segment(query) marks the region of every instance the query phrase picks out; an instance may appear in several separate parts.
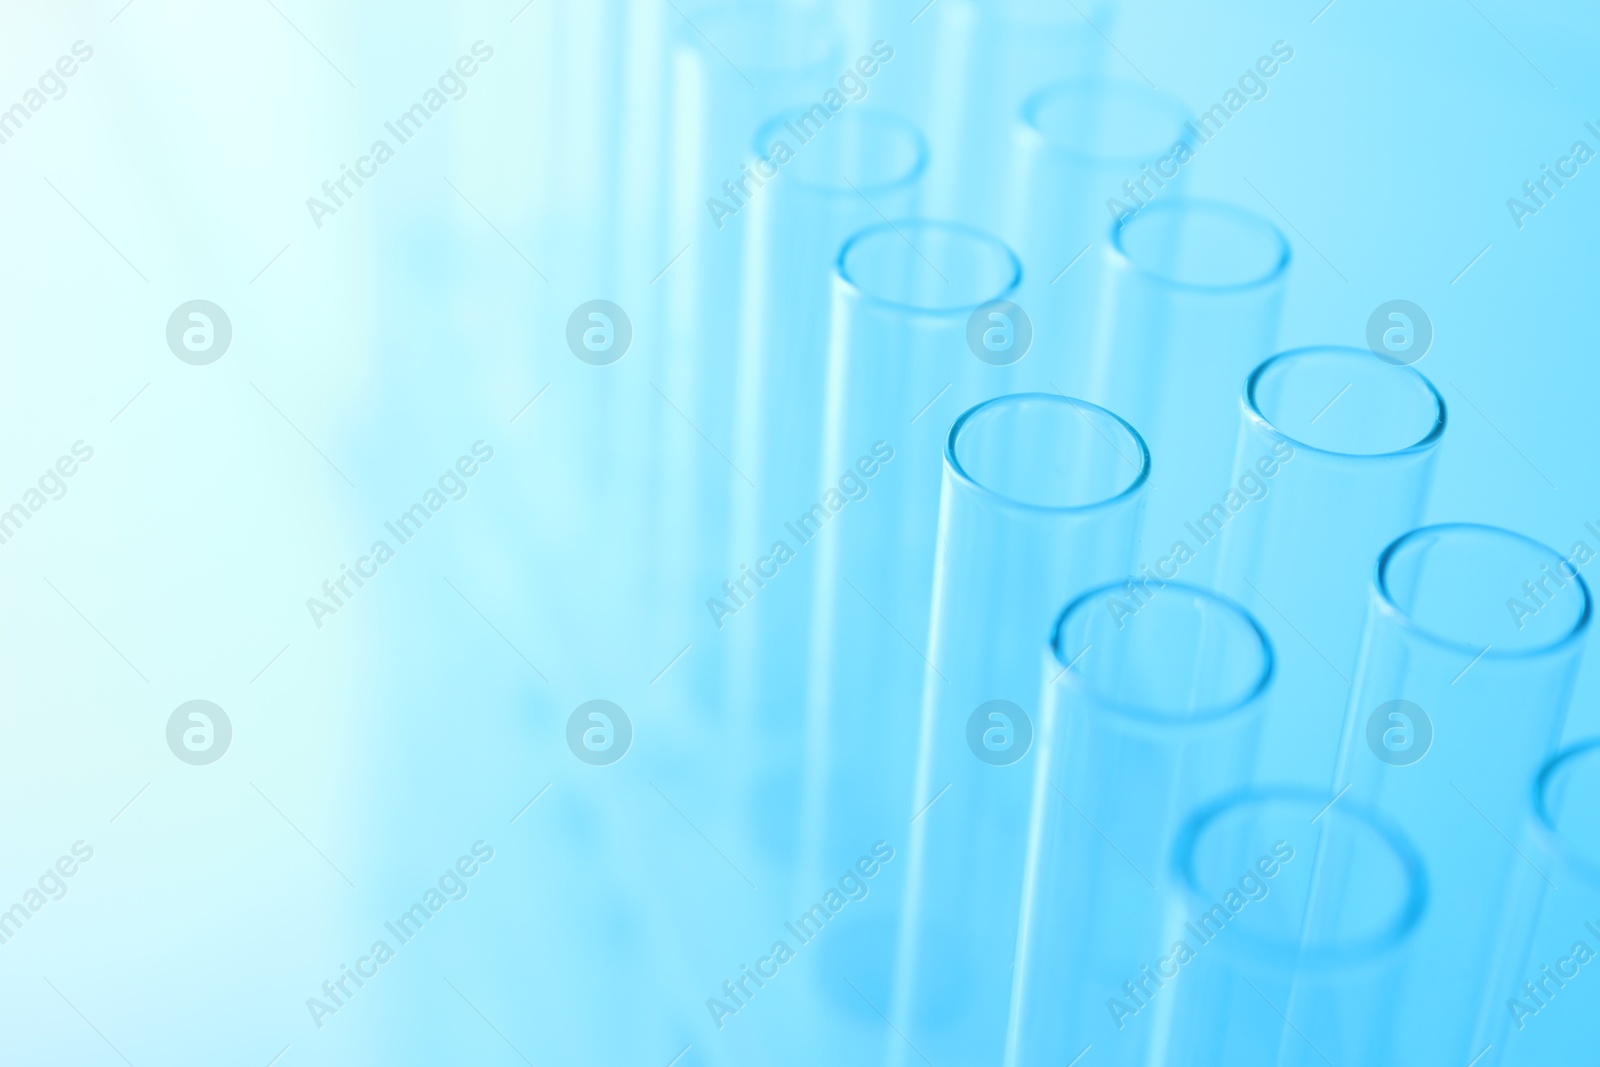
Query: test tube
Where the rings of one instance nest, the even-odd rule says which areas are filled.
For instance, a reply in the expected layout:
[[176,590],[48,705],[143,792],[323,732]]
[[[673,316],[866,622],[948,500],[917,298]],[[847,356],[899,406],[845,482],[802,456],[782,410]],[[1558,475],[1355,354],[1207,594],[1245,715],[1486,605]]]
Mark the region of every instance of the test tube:
[[1155,200],[1113,225],[1107,249],[1099,324],[1083,396],[1122,413],[1136,425],[1149,427],[1148,442],[1162,468],[1151,482],[1144,529],[1160,539],[1214,501],[1206,498],[1228,482],[1236,443],[1238,384],[1274,350],[1291,248],[1277,227],[1260,215],[1223,202],[1176,198]]
[[1492,993],[1484,1009],[1498,1029],[1486,1035],[1496,1046],[1487,1063],[1553,1063],[1579,1059],[1593,1039],[1593,1022],[1600,1010],[1600,985],[1583,979],[1581,974],[1600,957],[1600,738],[1588,738],[1565,748],[1544,764],[1529,790],[1530,811],[1524,843],[1527,862],[1514,869],[1519,883],[1517,892],[1506,903],[1508,949],[1516,954],[1512,971]]
[[[827,882],[877,839],[900,851],[907,839],[931,592],[941,461],[949,410],[961,411],[995,368],[979,361],[967,344],[968,322],[983,305],[1014,293],[1022,272],[1014,253],[998,238],[959,224],[915,219],[881,223],[855,234],[842,248],[835,269],[821,476],[812,496],[793,509],[784,531],[795,556],[780,573],[811,570],[813,603],[801,806],[803,870],[796,903],[810,904],[805,886]],[[827,988],[853,1011],[875,1018],[843,976],[874,1005],[887,1004],[898,901],[906,865],[896,861],[876,880],[874,909],[865,909],[857,937],[830,939],[818,955],[842,954],[839,960],[818,970]]]
[[1275,671],[1270,638],[1248,611],[1217,594],[1181,582],[1147,582],[1142,578],[1095,587],[1068,605],[1055,626],[1044,667],[1038,747],[1005,1063],[1012,1067],[1069,1062],[1086,1048],[1117,1037],[1117,1052],[1107,1062],[1140,1063],[1155,1041],[1155,1027],[1129,1027],[1121,1033],[1108,1026],[1106,998],[1168,948],[1164,923],[1170,890],[1167,859],[1181,820],[1201,803],[1231,791],[1248,773]]
[[1005,115],[1010,142],[994,149],[1008,159],[1007,175],[993,185],[1007,194],[983,198],[1001,207],[998,232],[1019,249],[1028,279],[1021,302],[1033,317],[1039,345],[1060,355],[1056,384],[1074,396],[1091,384],[1087,371],[1096,335],[1092,324],[1099,313],[1108,229],[1118,216],[1112,202],[1129,201],[1123,186],[1141,182],[1149,195],[1175,196],[1187,181],[1187,172],[1173,161],[1193,149],[1193,136],[1186,127],[1191,114],[1179,100],[1139,82],[1080,76],[1043,85]]
[[1003,1056],[1032,787],[1034,724],[1039,721],[1039,650],[1058,607],[1086,589],[1129,571],[1149,456],[1138,433],[1116,415],[1092,404],[1051,394],[1019,394],[986,401],[956,419],[945,449],[933,598],[908,864],[910,881],[896,969],[895,1012],[909,1041],[939,1061],[995,1064]]
[[1173,900],[1160,953],[1129,968],[1131,979],[1106,1000],[1107,1025],[1121,1042],[1136,1028],[1162,1032],[1164,1049],[1150,1062],[1179,1062],[1204,1067],[1246,1063],[1273,1067],[1345,1065],[1368,1067],[1453,1061],[1406,1058],[1394,1047],[1396,1030],[1418,1027],[1418,1020],[1397,1013],[1394,989],[1408,980],[1427,981],[1432,975],[1412,972],[1407,951],[1429,904],[1429,881],[1414,845],[1392,823],[1352,802],[1292,788],[1274,787],[1239,792],[1198,810],[1186,824],[1173,849],[1173,875],[1180,890]]
[[1253,371],[1245,384],[1237,449],[1229,480],[1214,486],[1212,503],[1150,545],[1171,560],[1186,575],[1205,575],[1208,562],[1216,564],[1216,586],[1252,610],[1272,634],[1280,655],[1278,690],[1287,713],[1264,724],[1261,758],[1270,781],[1322,789],[1333,774],[1366,608],[1367,578],[1378,552],[1421,520],[1447,418],[1445,403],[1433,385],[1415,369],[1387,364],[1365,349],[1321,346],[1291,350],[1271,357]]
[[877,20],[874,36],[893,38],[904,66],[890,86],[897,107],[917,109],[910,112],[929,133],[937,163],[930,177],[930,204],[933,209],[985,228],[999,227],[1006,213],[1007,144],[1008,126],[1024,99],[1038,88],[1063,77],[1096,78],[1107,65],[1109,52],[1095,29],[1109,30],[1115,19],[1115,5],[1105,0],[1090,0],[1073,6],[1038,3],[1034,0],[955,0],[924,8],[924,0],[902,0]]
[[[733,447],[737,371],[747,318],[746,288],[754,207],[776,191],[770,171],[749,150],[752,132],[779,110],[815,105],[838,79],[843,55],[832,24],[787,7],[771,9],[729,4],[689,16],[676,13],[669,59],[672,116],[669,164],[663,177],[666,225],[658,262],[640,284],[653,306],[652,362],[634,371],[633,390],[648,403],[646,429],[654,442],[647,486],[655,534],[654,601],[660,618],[681,621],[682,643],[692,642],[694,628],[707,618],[705,600],[730,579],[728,534],[733,508],[759,488]],[[709,716],[721,707],[726,649],[707,641],[663,680],[664,695]],[[815,147],[790,144],[798,156]]]
[[[805,145],[754,205],[746,237],[750,258],[748,314],[741,338],[734,409],[733,453],[755,487],[732,485],[732,528],[725,574],[748,592],[756,589],[747,572],[777,576],[771,550],[777,539],[793,540],[783,525],[816,501],[825,405],[832,264],[847,237],[878,218],[877,209],[902,218],[914,211],[927,161],[927,148],[917,127],[890,112],[865,108],[838,114],[824,133]],[[716,610],[705,626],[727,648],[728,704],[749,761],[740,766],[751,791],[748,849],[787,880],[794,875],[801,765],[794,757],[803,745],[807,640],[811,618],[811,584],[797,577],[763,586],[747,610],[725,600],[733,615]],[[752,148],[767,155],[777,141],[794,142],[792,113],[785,110],[756,131]]]
[[1501,948],[1504,904],[1523,859],[1510,841],[1527,812],[1526,785],[1558,744],[1592,611],[1590,591],[1572,559],[1520,534],[1490,526],[1451,523],[1409,531],[1386,548],[1377,561],[1366,624],[1333,786],[1397,823],[1416,844],[1434,881],[1436,902],[1418,933],[1416,951],[1429,965],[1428,981],[1407,984],[1394,993],[1404,1018],[1429,1018],[1433,1026],[1399,1029],[1394,1040],[1410,1062],[1467,1062],[1486,1048],[1494,1021],[1482,1010],[1487,995],[1509,978]]

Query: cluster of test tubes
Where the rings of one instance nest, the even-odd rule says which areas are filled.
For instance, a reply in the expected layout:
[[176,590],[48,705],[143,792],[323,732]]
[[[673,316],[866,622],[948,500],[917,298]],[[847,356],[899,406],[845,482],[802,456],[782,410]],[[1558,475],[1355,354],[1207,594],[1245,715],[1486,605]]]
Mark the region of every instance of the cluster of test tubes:
[[[648,619],[695,618],[697,645],[658,687],[685,708],[675,743],[690,753],[727,738],[729,759],[702,787],[735,813],[709,836],[759,873],[773,928],[805,967],[760,952],[703,976],[706,1032],[733,1035],[781,983],[811,986],[762,1062],[817,1062],[811,1031],[854,1033],[852,1063],[904,1065],[1451,1065],[1550,1062],[1594,1047],[1594,1014],[1578,976],[1600,945],[1600,744],[1564,734],[1593,608],[1581,550],[1429,510],[1430,484],[1456,415],[1429,374],[1415,313],[1397,309],[1377,345],[1353,327],[1321,344],[1282,345],[1279,320],[1308,250],[1267,203],[1191,190],[1222,121],[1151,85],[1111,45],[1120,5],[1013,0],[711,6],[652,6],[654,38],[628,37],[633,74],[609,89],[607,123],[638,134],[592,146],[610,183],[573,196],[618,199],[615,231],[599,236],[583,294],[627,308],[635,347],[660,353],[650,391],[585,393],[600,442],[653,426],[659,453],[612,490],[640,506],[655,553],[640,599]],[[1293,71],[1293,45],[1263,40],[1253,86]],[[572,478],[616,479],[602,446]],[[864,900],[803,918],[859,884]],[[639,5],[597,4],[597,25]]]

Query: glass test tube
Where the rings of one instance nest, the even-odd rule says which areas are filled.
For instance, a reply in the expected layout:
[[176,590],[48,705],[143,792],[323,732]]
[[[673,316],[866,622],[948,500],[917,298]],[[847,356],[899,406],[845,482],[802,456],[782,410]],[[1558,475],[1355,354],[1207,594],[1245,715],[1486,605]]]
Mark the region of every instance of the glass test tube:
[[1152,1026],[1110,1027],[1104,1000],[1168,947],[1163,925],[1170,894],[1166,863],[1180,820],[1200,803],[1230,791],[1248,774],[1274,674],[1274,652],[1265,632],[1246,610],[1216,594],[1176,581],[1160,587],[1127,580],[1095,588],[1069,604],[1056,625],[1044,666],[1037,762],[1005,1064],[1016,1067],[1069,1062],[1089,1044],[1111,1046],[1108,1062],[1139,1064],[1159,1032]]
[[[1171,569],[1205,574],[1203,556],[1215,555],[1217,587],[1252,610],[1273,636],[1280,655],[1278,690],[1286,714],[1265,723],[1261,755],[1264,780],[1322,789],[1332,777],[1366,609],[1367,578],[1381,549],[1421,520],[1447,418],[1445,402],[1430,382],[1413,368],[1388,365],[1363,348],[1310,347],[1277,354],[1257,367],[1246,382],[1231,480],[1215,486],[1213,503],[1152,544],[1147,555],[1165,551]],[[1180,564],[1191,551],[1197,560]]]
[[1058,608],[1084,589],[1129,572],[1144,482],[1149,470],[1149,455],[1136,431],[1114,414],[1092,404],[1051,394],[1019,394],[984,402],[956,419],[945,450],[930,634],[908,864],[911,872],[896,971],[895,1014],[909,1041],[939,1061],[995,1064],[1003,1056],[1032,787],[1034,724],[1038,723],[1039,650]]
[[[866,108],[842,113],[798,152],[754,205],[747,233],[751,294],[737,371],[733,456],[757,488],[734,485],[730,557],[724,569],[743,605],[724,599],[733,616],[716,609],[707,625],[727,647],[728,694],[742,771],[750,778],[748,854],[792,879],[799,821],[800,766],[795,756],[803,744],[807,642],[811,617],[811,586],[799,577],[758,586],[746,573],[773,580],[781,568],[772,551],[777,540],[793,540],[783,525],[815,502],[821,459],[833,262],[847,237],[877,218],[875,207],[899,218],[914,213],[928,151],[914,125],[888,112]],[[777,142],[795,143],[792,112],[783,112],[762,125],[751,147],[768,156]]]
[[1397,1054],[1394,1032],[1419,1023],[1396,1012],[1393,989],[1407,979],[1427,980],[1408,971],[1406,951],[1428,906],[1429,885],[1423,864],[1411,842],[1389,822],[1345,799],[1331,803],[1323,793],[1277,787],[1236,793],[1194,813],[1173,849],[1173,875],[1182,892],[1173,903],[1162,948],[1105,1002],[1107,1016],[1126,1031],[1138,1026],[1163,1029],[1165,1048],[1151,1060],[1207,1067],[1246,1063],[1271,1067],[1324,1067],[1328,1064],[1386,1067],[1420,1063]]
[[[959,224],[906,219],[871,227],[851,237],[839,254],[834,280],[823,460],[814,498],[801,503],[783,528],[797,558],[784,569],[812,570],[813,608],[803,765],[802,849],[805,860],[797,897],[878,839],[900,850],[907,840],[925,652],[920,646],[928,627],[942,451],[948,411],[982,386],[990,367],[976,358],[967,341],[968,320],[983,304],[1012,295],[1021,277],[1021,264],[1001,240]],[[821,952],[845,957],[819,970],[823,982],[852,1012],[872,1014],[840,976],[844,975],[875,1004],[887,1004],[898,903],[905,865],[890,863],[873,890],[880,899],[853,939],[831,939]]]
[[1080,77],[1051,83],[1035,91],[1004,116],[1011,142],[995,149],[1009,159],[1008,177],[997,185],[1007,195],[987,198],[1003,206],[998,232],[1019,249],[1028,279],[1019,302],[1034,319],[1036,343],[1045,351],[1060,354],[1054,384],[1073,396],[1090,385],[1088,370],[1104,278],[1104,245],[1115,214],[1106,207],[1111,200],[1129,201],[1122,185],[1140,183],[1148,194],[1174,195],[1186,181],[1186,173],[1174,160],[1192,148],[1193,140],[1186,127],[1190,114],[1180,100],[1138,82]]
[[1595,1018],[1600,1018],[1600,984],[1583,980],[1582,975],[1600,956],[1600,738],[1589,738],[1564,748],[1545,764],[1531,786],[1526,855],[1530,861],[1516,869],[1521,889],[1507,904],[1507,915],[1527,918],[1517,926],[1509,947],[1517,953],[1517,967],[1495,992],[1486,1009],[1498,1024],[1498,1034],[1491,1033],[1498,1054],[1485,1057],[1489,1063],[1534,1064],[1577,1061],[1593,1043]]
[[1398,538],[1379,557],[1333,787],[1390,818],[1418,845],[1435,887],[1435,903],[1419,931],[1415,950],[1429,971],[1428,981],[1409,983],[1394,994],[1404,1017],[1431,1019],[1429,1028],[1401,1028],[1395,1041],[1412,1063],[1468,1061],[1487,1046],[1485,1000],[1506,978],[1501,947],[1504,903],[1521,860],[1506,834],[1515,833],[1527,812],[1526,785],[1558,744],[1593,607],[1589,589],[1574,565],[1554,549],[1507,530],[1480,524],[1426,526]]
[[1261,216],[1229,204],[1206,200],[1160,199],[1122,219],[1111,228],[1096,339],[1084,395],[1149,429],[1147,440],[1160,467],[1150,486],[1144,529],[1157,541],[1215,501],[1213,495],[1228,484],[1236,439],[1239,383],[1274,350],[1290,248],[1277,226]]
[[[737,373],[749,301],[747,260],[755,206],[775,191],[749,150],[752,132],[779,110],[815,103],[838,75],[842,52],[831,24],[794,10],[725,5],[687,19],[678,16],[670,58],[673,118],[672,151],[666,176],[667,230],[655,276],[643,282],[653,306],[653,362],[633,387],[650,404],[653,471],[647,488],[656,535],[656,617],[683,620],[681,644],[693,641],[696,625],[706,620],[706,598],[731,577],[724,571],[733,549],[727,544],[733,506],[760,484],[744,470],[733,448]],[[699,650],[712,654],[687,657],[661,683],[667,694],[701,711],[721,707],[725,650],[706,641]]]
[[909,110],[929,133],[935,157],[929,192],[932,210],[990,230],[1000,226],[1006,214],[1008,126],[1028,94],[1062,77],[1087,78],[1098,76],[1107,64],[1107,50],[1093,27],[1108,30],[1115,20],[1115,4],[1100,0],[1070,6],[1038,3],[1034,0],[961,0],[938,4],[919,16],[922,0],[906,0],[877,20],[876,36],[893,36],[916,15],[899,51],[907,68],[892,84],[897,107]]

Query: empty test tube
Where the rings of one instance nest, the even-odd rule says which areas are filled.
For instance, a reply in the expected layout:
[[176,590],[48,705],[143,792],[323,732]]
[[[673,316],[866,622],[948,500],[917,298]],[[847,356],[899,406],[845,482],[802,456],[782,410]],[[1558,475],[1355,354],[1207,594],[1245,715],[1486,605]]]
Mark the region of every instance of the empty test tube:
[[1084,589],[1129,572],[1149,457],[1139,434],[1116,415],[1092,404],[1051,394],[1019,394],[984,402],[957,418],[946,445],[911,836],[907,859],[910,881],[896,973],[896,1014],[910,1041],[940,1061],[995,1063],[1003,1054],[1027,836],[1039,694],[1039,650],[1057,610]]
[[1166,874],[1170,849],[1182,819],[1198,805],[1232,790],[1250,772],[1261,719],[1268,712],[1275,657],[1265,630],[1243,608],[1216,594],[1183,583],[1149,584],[1127,580],[1089,590],[1067,607],[1055,627],[1045,665],[1029,840],[1005,1063],[1015,1067],[1071,1062],[1088,1045],[1115,1044],[1108,1062],[1141,1063],[1159,1035],[1156,1027],[1112,1027],[1105,1002],[1170,944],[1164,925],[1172,889]]

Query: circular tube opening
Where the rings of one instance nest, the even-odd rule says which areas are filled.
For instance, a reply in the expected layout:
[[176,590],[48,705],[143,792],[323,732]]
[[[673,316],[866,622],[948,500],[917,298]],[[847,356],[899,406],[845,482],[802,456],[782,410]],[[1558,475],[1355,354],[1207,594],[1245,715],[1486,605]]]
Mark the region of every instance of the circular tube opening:
[[1152,203],[1112,227],[1111,249],[1134,269],[1155,280],[1175,287],[1211,292],[1238,290],[1264,286],[1282,277],[1290,258],[1290,246],[1279,229],[1266,218],[1226,203],[1202,200],[1175,199]]
[[847,240],[838,259],[838,272],[843,281],[868,299],[902,312],[932,315],[965,315],[983,304],[1009,296],[1021,282],[1022,263],[1004,242],[989,234],[957,223],[915,219],[880,224],[864,229]]
[[1500,657],[1542,654],[1562,646],[1584,632],[1592,614],[1591,594],[1576,565],[1547,546],[1509,530],[1477,524],[1449,524],[1418,528],[1392,542],[1379,557],[1374,585],[1387,610],[1415,633],[1471,656]]
[[1068,512],[1092,509],[1130,496],[1147,481],[1150,463],[1149,452],[1141,436],[1122,418],[1092,403],[1056,395],[1032,393],[1005,396],[977,405],[964,413],[953,423],[944,457],[950,470],[965,482],[1007,504],[1033,509]]
[[1537,826],[1553,849],[1589,881],[1591,889],[1600,892],[1600,738],[1592,738],[1569,747],[1550,759],[1535,779],[1533,800]]
[[1045,87],[1026,99],[1021,108],[1022,125],[1050,151],[1104,164],[1122,164],[1133,168],[1167,154],[1177,142],[1191,143],[1184,128],[1191,113],[1175,98],[1138,83],[1089,80],[1067,80]]
[[802,112],[797,109],[783,112],[766,121],[756,134],[751,145],[758,158],[777,161],[776,144],[781,141],[794,155],[791,161],[783,165],[783,179],[829,195],[856,197],[888,193],[915,183],[926,169],[928,155],[926,140],[914,124],[890,112],[877,109],[846,110],[819,131],[809,132],[810,140],[801,149],[797,136],[786,124],[799,122]]
[[1206,806],[1191,817],[1177,836],[1172,859],[1175,876],[1185,895],[1189,921],[1209,933],[1229,928],[1219,942],[1231,953],[1278,970],[1330,970],[1359,965],[1398,949],[1416,929],[1426,908],[1428,885],[1422,861],[1405,834],[1348,799],[1329,806],[1327,796],[1303,790],[1269,789],[1246,790]]
[[1225,597],[1184,583],[1140,579],[1103,585],[1082,594],[1066,607],[1056,624],[1050,645],[1067,683],[1082,691],[1098,706],[1137,722],[1161,726],[1190,726],[1214,722],[1259,706],[1275,672],[1275,654],[1265,631],[1247,610]]
[[1436,446],[1448,422],[1445,402],[1430,381],[1412,368],[1387,365],[1367,350],[1336,346],[1299,348],[1273,356],[1259,365],[1246,380],[1245,401],[1250,418],[1298,446],[1325,453],[1349,457],[1391,456]]

